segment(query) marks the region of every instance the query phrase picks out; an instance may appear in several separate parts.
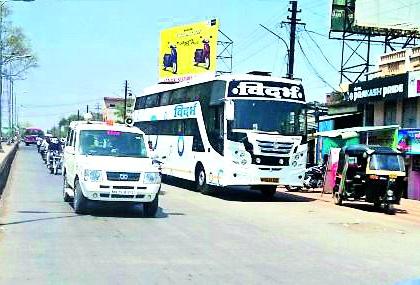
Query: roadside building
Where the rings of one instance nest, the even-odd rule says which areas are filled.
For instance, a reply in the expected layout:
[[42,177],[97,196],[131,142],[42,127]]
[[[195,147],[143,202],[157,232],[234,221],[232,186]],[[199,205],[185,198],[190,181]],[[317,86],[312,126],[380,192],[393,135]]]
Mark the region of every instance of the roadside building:
[[124,98],[114,97],[104,97],[104,121],[111,121],[115,122],[119,121],[123,121],[122,115],[121,111],[124,105]]
[[[385,141],[392,142],[392,146],[397,148],[406,153],[408,185],[406,194],[408,198],[420,200],[420,47],[383,54],[378,62],[379,69],[375,74],[379,77],[350,84],[345,92],[327,96],[327,102],[329,106],[329,115],[340,115],[345,119],[346,128],[361,126],[366,127],[371,126],[375,127],[397,125],[399,128],[398,132],[376,135],[368,144],[381,144]],[[335,123],[333,129],[340,129],[344,126]],[[390,140],[389,136],[394,136],[394,140]]]

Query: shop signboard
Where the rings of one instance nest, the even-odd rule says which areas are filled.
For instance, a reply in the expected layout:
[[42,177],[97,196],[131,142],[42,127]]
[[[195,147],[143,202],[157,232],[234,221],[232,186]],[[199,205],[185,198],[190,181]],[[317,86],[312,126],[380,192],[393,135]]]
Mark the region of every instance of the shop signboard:
[[357,103],[365,102],[381,100],[391,100],[408,97],[408,73],[403,73],[405,74],[400,74],[381,78],[377,78],[367,81],[360,82],[354,83],[349,85],[349,91],[345,93],[344,98],[345,101],[354,102],[359,102]]
[[418,128],[416,129],[402,129],[398,131],[398,144],[397,146],[400,151],[403,151],[408,154],[420,154],[420,129]]
[[159,82],[178,82],[188,80],[197,75],[205,73],[215,74],[216,71],[217,37],[219,29],[219,22],[216,18],[212,20],[206,21],[180,26],[172,27],[161,31],[160,35],[159,64]]
[[414,72],[409,72],[408,91],[408,97],[410,98],[415,97],[419,97],[420,95],[420,71],[412,71]]

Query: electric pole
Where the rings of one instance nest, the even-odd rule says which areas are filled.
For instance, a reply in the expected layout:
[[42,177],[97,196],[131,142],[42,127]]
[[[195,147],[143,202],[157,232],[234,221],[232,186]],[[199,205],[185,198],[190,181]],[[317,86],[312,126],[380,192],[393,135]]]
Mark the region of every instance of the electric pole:
[[126,117],[127,113],[127,102],[128,86],[128,82],[126,79],[125,84],[125,90],[124,105],[124,112],[123,121],[125,122]]
[[100,104],[98,103],[96,103],[96,108],[95,106],[96,113],[96,117],[98,117],[95,119],[99,121],[100,119]]
[[297,1],[295,0],[294,1],[290,1],[291,6],[292,7],[287,10],[292,14],[286,18],[290,21],[283,21],[282,24],[289,24],[290,26],[290,34],[289,51],[288,66],[288,70],[287,77],[291,79],[293,78],[294,72],[294,59],[295,47],[296,33],[296,29],[297,25],[305,25],[304,23],[300,23],[301,19],[297,19],[297,14],[301,12],[302,11],[297,9]]

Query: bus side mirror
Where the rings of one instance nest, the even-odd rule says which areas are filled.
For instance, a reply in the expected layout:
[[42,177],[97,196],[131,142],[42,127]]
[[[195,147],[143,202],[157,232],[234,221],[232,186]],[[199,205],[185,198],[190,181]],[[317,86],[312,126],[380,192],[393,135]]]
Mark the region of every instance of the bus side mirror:
[[227,121],[233,121],[234,119],[234,102],[231,100],[227,100],[225,103],[225,117]]

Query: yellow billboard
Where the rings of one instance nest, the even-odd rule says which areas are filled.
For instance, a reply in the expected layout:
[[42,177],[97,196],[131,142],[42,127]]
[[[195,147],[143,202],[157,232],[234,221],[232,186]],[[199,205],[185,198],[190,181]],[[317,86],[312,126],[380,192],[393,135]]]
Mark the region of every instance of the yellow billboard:
[[191,79],[193,76],[204,73],[215,73],[216,69],[216,58],[217,38],[219,26],[218,20],[215,19],[207,21],[169,28],[161,31],[160,36],[159,63],[159,81],[164,82],[177,82]]

